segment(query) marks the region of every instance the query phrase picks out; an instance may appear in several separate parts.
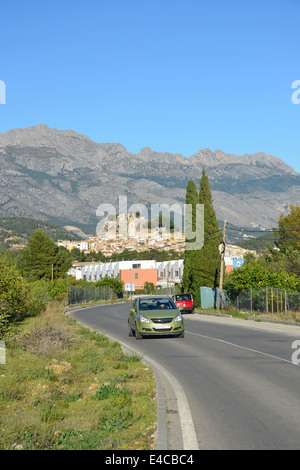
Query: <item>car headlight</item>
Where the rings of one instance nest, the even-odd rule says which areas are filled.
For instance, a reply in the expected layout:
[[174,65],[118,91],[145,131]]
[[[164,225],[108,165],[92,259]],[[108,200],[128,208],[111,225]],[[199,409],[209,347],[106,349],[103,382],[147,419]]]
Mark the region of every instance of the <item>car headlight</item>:
[[144,323],[150,323],[149,319],[144,316],[145,315],[139,314],[139,320]]
[[175,319],[174,321],[177,322],[182,321],[182,315],[180,314],[178,314]]

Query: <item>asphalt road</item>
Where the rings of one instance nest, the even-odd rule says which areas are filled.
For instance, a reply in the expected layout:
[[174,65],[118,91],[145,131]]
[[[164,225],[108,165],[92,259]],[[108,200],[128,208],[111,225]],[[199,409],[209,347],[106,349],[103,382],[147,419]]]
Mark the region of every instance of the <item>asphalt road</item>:
[[169,449],[197,448],[202,449],[282,449],[300,449],[300,367],[292,363],[292,354],[296,352],[292,347],[293,342],[300,339],[300,327],[271,324],[225,318],[196,315],[185,315],[185,338],[149,338],[138,341],[128,335],[127,320],[130,304],[113,304],[115,305],[97,306],[75,311],[71,314],[85,324],[100,331],[131,347],[160,367],[165,379],[165,390],[167,399],[169,434]]

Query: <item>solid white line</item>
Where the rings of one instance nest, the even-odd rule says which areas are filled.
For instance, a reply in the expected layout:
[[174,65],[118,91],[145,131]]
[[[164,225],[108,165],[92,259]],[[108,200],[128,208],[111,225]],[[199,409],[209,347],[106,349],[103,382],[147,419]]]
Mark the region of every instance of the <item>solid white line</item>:
[[293,362],[279,357],[253,349],[238,345],[224,340],[195,333],[185,330],[185,333],[188,333],[197,336],[216,341],[227,344],[228,345],[233,346],[237,348],[243,349],[254,353],[270,357],[294,365]]
[[[176,380],[174,376],[170,373],[158,363],[147,356],[144,356],[142,352],[130,346],[119,339],[109,335],[104,331],[102,333],[114,341],[116,341],[126,348],[142,356],[142,360],[155,368],[164,376],[165,376],[172,386],[176,397],[181,427],[183,446],[184,450],[199,450],[198,442],[195,430],[191,413],[186,395],[180,383]],[[85,324],[77,319],[77,322],[91,328],[90,326]],[[101,330],[97,328],[97,331],[101,332]]]
[[191,413],[188,403],[186,395],[181,385],[175,378],[175,377],[159,364],[148,357],[144,357],[148,363],[152,364],[157,369],[168,379],[174,390],[177,399],[177,403],[181,426],[183,445],[183,450],[199,450],[198,442],[195,430]]
[[140,351],[130,346],[126,343],[114,337],[103,333],[109,338],[120,343],[124,347],[141,356],[143,361],[150,366],[154,368],[168,380],[172,386],[176,397],[181,427],[183,446],[184,450],[199,450],[198,442],[188,401],[184,391],[181,385],[176,378],[157,362],[145,355]]
[[141,355],[143,361],[150,366],[154,368],[162,374],[169,381],[173,388],[176,397],[181,427],[183,446],[184,450],[199,450],[198,442],[195,430],[191,413],[186,395],[181,385],[174,376],[163,367],[157,362],[145,355],[140,351],[130,346],[126,343],[120,340],[106,334],[108,338],[110,338],[120,343],[121,345],[137,354]]

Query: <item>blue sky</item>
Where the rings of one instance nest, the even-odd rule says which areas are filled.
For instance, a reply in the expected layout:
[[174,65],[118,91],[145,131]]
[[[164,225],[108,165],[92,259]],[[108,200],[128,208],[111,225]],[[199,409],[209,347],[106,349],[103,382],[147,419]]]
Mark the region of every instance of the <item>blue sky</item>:
[[300,105],[292,104],[292,82],[300,79],[300,34],[299,30],[300,0],[212,0],[208,1],[194,0],[50,0],[2,0],[0,4],[0,35],[1,47],[0,78],[6,85],[6,104],[0,104],[0,133],[15,128],[43,124],[60,129],[72,129],[88,136],[98,142],[119,142],[132,152],[137,152],[144,146],[163,152],[179,153],[189,156],[204,148],[242,155],[246,153],[264,152],[281,158],[300,173]]

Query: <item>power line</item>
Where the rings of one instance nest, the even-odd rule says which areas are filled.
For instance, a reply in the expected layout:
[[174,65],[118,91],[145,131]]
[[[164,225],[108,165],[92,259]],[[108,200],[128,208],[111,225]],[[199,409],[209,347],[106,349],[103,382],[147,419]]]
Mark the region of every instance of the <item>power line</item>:
[[248,233],[260,233],[264,234],[271,233],[277,233],[275,232],[282,233],[291,231],[292,232],[296,231],[300,231],[300,228],[298,227],[291,229],[284,229],[278,228],[280,229],[265,230],[250,230],[243,228],[232,228],[228,227],[229,232],[230,231],[234,231]]
[[[300,240],[300,236],[298,237],[283,237],[285,238],[272,237],[266,238],[265,241],[274,241],[272,240],[278,241],[282,241],[284,242],[286,240]],[[259,237],[255,238],[246,239],[242,236],[235,236],[235,239],[251,240],[256,241],[260,238]]]

